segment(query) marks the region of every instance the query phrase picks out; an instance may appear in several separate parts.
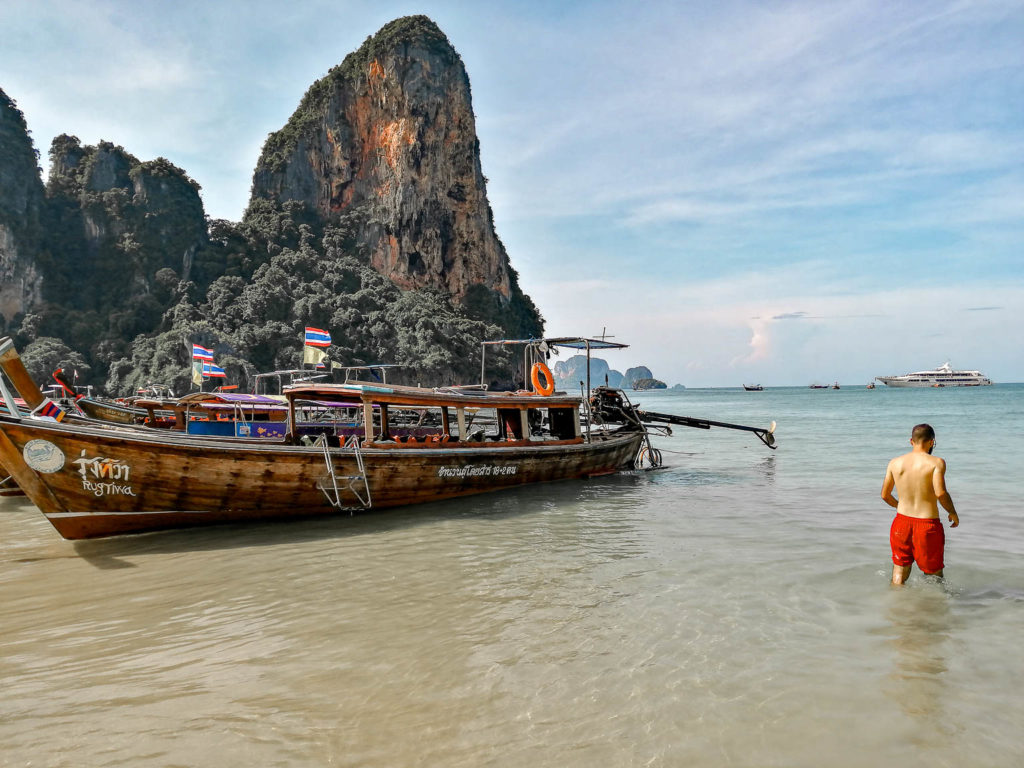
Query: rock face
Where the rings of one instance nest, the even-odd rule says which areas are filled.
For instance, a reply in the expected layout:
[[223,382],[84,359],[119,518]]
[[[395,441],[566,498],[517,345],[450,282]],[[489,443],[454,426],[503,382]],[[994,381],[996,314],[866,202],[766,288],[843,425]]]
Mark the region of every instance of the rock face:
[[0,89],[0,315],[5,328],[18,315],[30,310],[39,301],[41,281],[36,259],[41,243],[41,217],[44,205],[44,192],[37,165],[38,159],[21,112],[10,98]]
[[391,22],[310,88],[286,126],[267,139],[254,175],[252,197],[277,201],[300,200],[329,223],[354,210],[362,212],[359,239],[369,252],[372,266],[403,289],[440,288],[462,302],[484,287],[503,306],[516,299],[519,290],[504,247],[496,235],[482,172],[468,77],[460,57],[439,28],[425,16],[411,16]]
[[207,241],[206,223],[198,185],[165,159],[142,162],[119,147],[104,141],[95,146],[82,146],[74,136],[56,136],[51,147],[51,169],[47,188],[54,240],[51,259],[47,265],[47,297],[81,309],[121,307],[128,299],[150,296],[158,288],[158,272],[172,270],[159,278],[165,282],[189,279],[194,255]]
[[627,369],[624,375],[624,386],[636,389],[635,383],[640,380],[653,380],[654,378],[650,369],[645,366],[638,366]]
[[632,381],[632,388],[638,391],[642,391],[654,389],[667,389],[667,385],[665,382],[652,378],[640,378]]
[[[645,366],[630,367],[625,374],[611,368],[607,362],[601,358],[591,357],[591,386],[604,385],[607,376],[607,386],[640,390],[666,388],[666,384],[654,378],[649,368]],[[578,389],[580,381],[586,381],[586,355],[575,355],[564,361],[559,361],[554,364],[552,371],[557,386],[561,389]]]
[[[587,359],[585,355],[575,355],[564,361],[557,361],[551,369],[559,389],[578,391],[581,381],[586,382],[587,370]],[[600,358],[591,357],[591,387],[605,385],[606,377],[608,386],[617,387],[623,386],[623,376],[621,372],[611,369],[607,361]]]

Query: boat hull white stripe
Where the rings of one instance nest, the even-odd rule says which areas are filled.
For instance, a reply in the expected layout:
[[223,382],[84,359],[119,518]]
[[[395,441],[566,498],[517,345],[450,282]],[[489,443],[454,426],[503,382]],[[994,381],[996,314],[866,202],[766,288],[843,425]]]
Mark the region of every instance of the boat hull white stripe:
[[202,510],[152,510],[150,511],[107,511],[63,512],[46,514],[47,519],[105,516],[139,516],[162,515],[207,515],[211,512]]

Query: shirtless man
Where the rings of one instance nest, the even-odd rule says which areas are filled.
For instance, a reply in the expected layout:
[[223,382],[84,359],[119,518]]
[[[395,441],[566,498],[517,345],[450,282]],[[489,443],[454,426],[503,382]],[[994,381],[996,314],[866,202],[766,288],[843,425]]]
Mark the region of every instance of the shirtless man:
[[[943,459],[931,455],[936,442],[933,428],[927,424],[919,424],[913,428],[911,439],[912,451],[892,459],[888,465],[881,492],[881,498],[898,512],[889,531],[894,567],[891,581],[895,585],[902,585],[909,576],[915,560],[923,573],[943,577],[944,530],[939,518],[938,503],[947,511],[951,529],[959,526],[959,519],[952,500],[945,486],[946,463]],[[899,498],[892,495],[895,487]]]

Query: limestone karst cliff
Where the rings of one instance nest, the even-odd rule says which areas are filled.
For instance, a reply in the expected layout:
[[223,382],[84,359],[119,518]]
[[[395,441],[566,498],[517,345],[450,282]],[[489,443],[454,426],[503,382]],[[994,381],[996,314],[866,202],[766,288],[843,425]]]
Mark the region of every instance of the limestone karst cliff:
[[649,368],[645,366],[635,366],[627,369],[623,376],[623,386],[634,388],[637,381],[644,380],[654,380],[653,374]]
[[[483,177],[465,67],[443,33],[426,17],[408,17],[388,24],[311,88],[286,126],[269,137],[255,172],[249,205],[241,222],[206,219],[197,183],[165,158],[143,161],[108,141],[86,146],[69,134],[54,138],[45,190],[26,120],[10,99],[0,91],[0,314],[33,373],[45,378],[57,363],[93,373],[87,382],[123,395],[154,380],[189,387],[191,341],[212,348],[232,379],[241,385],[257,371],[298,365],[303,325],[327,328],[335,335],[329,359],[340,364],[397,363],[407,382],[465,383],[480,376],[479,343],[484,338],[540,336],[542,317],[522,290],[494,226]],[[495,354],[485,374],[491,384],[511,381],[515,360]]]
[[430,287],[443,289],[464,303],[490,299],[498,307],[526,315],[527,324],[539,329],[539,315],[519,289],[504,246],[496,235],[481,165],[468,77],[460,57],[441,30],[426,16],[411,16],[392,21],[310,88],[286,126],[268,137],[254,175],[252,199],[300,200],[329,222],[355,209],[364,213],[359,239],[368,250],[372,266],[403,289]]
[[[571,391],[578,391],[580,387],[580,381],[586,383],[587,361],[586,355],[574,355],[564,360],[555,361],[551,368],[559,388]],[[612,387],[623,387],[623,376],[621,372],[610,368],[608,362],[601,358],[592,357],[590,362],[591,386],[597,386],[606,383]]]
[[[591,357],[591,385],[596,386],[607,382],[607,386],[631,389],[654,389],[667,387],[664,383],[654,378],[649,368],[645,366],[639,366],[628,368],[625,374],[611,368],[603,358]],[[586,380],[586,355],[574,355],[563,361],[557,361],[551,366],[558,388],[569,390],[578,390],[581,382]]]
[[[154,295],[160,281],[190,280],[193,257],[207,242],[207,227],[198,185],[182,171],[163,158],[142,162],[123,149],[106,141],[94,146],[83,146],[75,136],[56,136],[50,150],[50,171],[47,187],[54,239],[51,260],[45,271],[51,278],[45,296],[85,309],[119,307],[127,298]],[[73,275],[72,285],[63,285],[64,279]]]
[[44,200],[44,193],[38,170],[38,160],[22,113],[4,91],[0,89],[0,314],[4,328],[18,316],[38,302],[41,282],[35,258],[39,250],[42,236],[41,218]]

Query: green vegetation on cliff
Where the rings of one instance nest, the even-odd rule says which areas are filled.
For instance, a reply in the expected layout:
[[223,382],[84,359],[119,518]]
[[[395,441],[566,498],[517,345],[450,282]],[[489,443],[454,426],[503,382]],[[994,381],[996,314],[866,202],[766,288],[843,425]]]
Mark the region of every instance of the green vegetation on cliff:
[[[190,390],[191,343],[214,348],[216,363],[227,371],[229,381],[247,388],[257,372],[298,366],[302,352],[302,328],[307,325],[330,329],[334,343],[328,351],[329,361],[343,365],[397,363],[403,367],[388,378],[409,383],[451,384],[477,380],[479,373],[479,341],[503,335],[502,327],[478,319],[437,290],[403,291],[370,267],[354,238],[356,212],[328,228],[320,228],[299,203],[276,206],[263,200],[242,224],[220,220],[210,223],[210,238],[196,256],[196,271],[211,280],[202,285],[182,278],[171,268],[159,269],[148,292],[127,294],[107,311],[76,306],[85,300],[74,298],[74,279],[61,283],[69,292],[23,318],[16,330],[31,372],[45,382],[57,367],[78,371],[80,384],[94,383],[111,394],[127,395],[154,382],[170,385],[177,393]],[[507,358],[488,356],[490,379],[508,379]],[[110,290],[126,285],[115,275]],[[122,255],[118,240],[110,256]]]
[[[114,391],[128,391],[153,382],[166,383],[178,390],[187,389],[192,342],[213,348],[217,364],[225,369],[231,382],[244,382],[257,372],[298,366],[302,353],[302,329],[307,325],[329,329],[334,344],[327,350],[330,361],[344,366],[388,362],[403,366],[388,378],[398,381],[440,384],[470,381],[479,377],[479,341],[500,334],[500,328],[472,319],[441,294],[431,291],[403,292],[366,264],[352,238],[352,228],[345,222],[327,228],[320,238],[308,224],[297,225],[298,244],[278,249],[247,280],[237,275],[224,275],[213,282],[203,296],[191,283],[179,283],[175,304],[165,313],[158,333],[135,340],[130,357],[114,362],[107,386]],[[235,226],[228,239],[260,250],[271,232],[254,228],[251,221],[245,230]],[[221,237],[227,235],[228,223],[220,223]],[[281,224],[265,214],[264,224]],[[500,367],[491,374],[502,376]]]
[[82,351],[100,376],[112,361],[127,352],[128,346],[137,335],[151,333],[158,325],[179,281],[189,279],[193,259],[207,243],[207,225],[196,182],[164,158],[144,163],[114,144],[103,142],[95,146],[82,146],[76,137],[64,135],[55,138],[50,151],[51,170],[46,192],[46,233],[35,261],[43,275],[43,302],[21,318],[18,328],[22,341],[48,336],[63,339],[71,348]]

